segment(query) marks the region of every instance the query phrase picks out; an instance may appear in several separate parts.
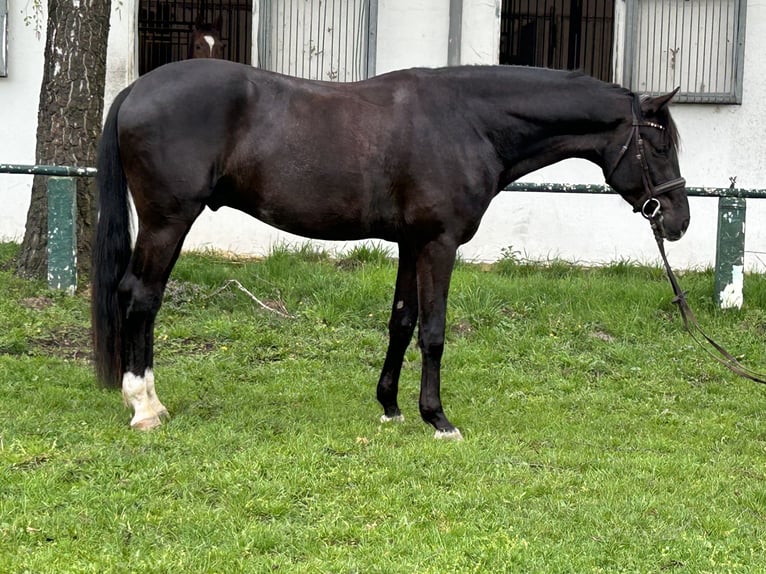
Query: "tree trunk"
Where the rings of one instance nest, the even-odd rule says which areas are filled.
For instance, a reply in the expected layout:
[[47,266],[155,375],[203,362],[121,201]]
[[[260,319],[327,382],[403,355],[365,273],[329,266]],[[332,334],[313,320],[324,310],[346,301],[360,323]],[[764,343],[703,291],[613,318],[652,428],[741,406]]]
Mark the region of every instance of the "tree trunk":
[[[107,45],[111,0],[49,0],[44,70],[39,103],[37,135],[36,163],[88,167],[95,166],[97,145],[102,123]],[[31,201],[27,217],[25,234],[17,264],[17,273],[22,276],[44,278],[47,270],[47,176],[34,176]],[[80,277],[86,275],[89,270],[92,227],[95,215],[95,187],[93,178],[77,178],[77,266]]]

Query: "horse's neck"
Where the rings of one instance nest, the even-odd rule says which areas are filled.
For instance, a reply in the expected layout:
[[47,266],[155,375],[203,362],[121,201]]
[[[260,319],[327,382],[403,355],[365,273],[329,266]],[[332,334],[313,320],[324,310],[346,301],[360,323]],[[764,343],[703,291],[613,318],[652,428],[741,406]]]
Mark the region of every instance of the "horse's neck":
[[518,78],[509,73],[507,78],[500,77],[496,82],[495,95],[477,94],[476,106],[481,111],[478,115],[488,138],[493,143],[504,166],[503,180],[507,183],[535,170],[568,158],[577,157],[591,161],[604,169],[608,162],[605,156],[610,152],[605,146],[616,128],[629,114],[630,99],[624,92],[594,83],[582,78],[569,80],[563,77],[540,84],[526,74]]

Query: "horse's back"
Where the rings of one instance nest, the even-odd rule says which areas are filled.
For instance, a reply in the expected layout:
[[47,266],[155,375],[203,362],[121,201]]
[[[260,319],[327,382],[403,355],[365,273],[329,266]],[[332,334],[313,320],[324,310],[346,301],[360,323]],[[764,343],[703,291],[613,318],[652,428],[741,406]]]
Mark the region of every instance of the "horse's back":
[[[270,224],[304,235],[329,238],[391,234],[380,221],[393,219],[392,207],[380,202],[373,210],[374,194],[386,187],[385,158],[389,158],[396,123],[388,91],[300,80],[225,61],[191,60],[162,66],[139,79],[120,110],[119,131],[124,163],[134,195],[153,194],[144,202],[148,208],[159,203],[169,209],[189,196],[214,209],[224,205],[240,209]],[[137,208],[141,210],[142,197],[136,198]],[[182,188],[174,182],[185,181]]]
[[[449,190],[468,187],[467,179],[477,163],[471,151],[477,133],[464,127],[466,119],[444,74],[423,70],[395,72],[360,82],[344,84],[298,79],[226,61],[192,60],[162,66],[138,80],[120,112],[120,145],[126,151],[123,155],[129,179],[151,181],[144,193],[155,193],[157,186],[166,190],[159,200],[154,195],[146,202],[155,206],[158,201],[170,208],[188,196],[214,209],[225,206],[237,208],[279,228],[304,236],[328,239],[378,237],[396,241],[405,226],[419,225],[438,232],[455,213]],[[484,165],[477,170],[486,180]],[[488,199],[476,210],[479,216]],[[176,184],[185,181],[183,190]]]

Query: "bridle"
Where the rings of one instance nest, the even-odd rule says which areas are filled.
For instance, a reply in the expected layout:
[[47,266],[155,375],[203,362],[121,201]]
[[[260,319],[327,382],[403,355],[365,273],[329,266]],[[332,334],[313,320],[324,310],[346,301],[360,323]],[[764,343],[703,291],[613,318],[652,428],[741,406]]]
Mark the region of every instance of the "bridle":
[[[712,357],[736,374],[757,383],[766,384],[766,375],[754,371],[741,364],[735,357],[703,331],[689,305],[668,261],[658,223],[658,219],[661,214],[661,205],[657,196],[685,187],[686,181],[682,176],[656,185],[652,182],[646,157],[643,140],[639,128],[648,127],[664,131],[665,127],[654,122],[639,120],[636,111],[636,100],[634,99],[632,124],[630,132],[616,159],[613,163],[606,178],[607,183],[629,150],[631,142],[635,142],[636,157],[642,168],[642,177],[645,194],[634,204],[634,212],[640,212],[644,218],[650,221],[667,275],[675,296],[673,302],[678,306],[685,328],[695,342]],[[704,343],[710,344],[712,352]]]
[[653,184],[646,158],[644,143],[640,131],[640,127],[649,127],[663,131],[665,127],[657,123],[644,120],[639,120],[636,111],[636,103],[634,99],[632,124],[630,132],[618,155],[607,174],[606,181],[610,182],[611,177],[631,146],[631,141],[635,142],[636,152],[636,158],[640,163],[642,170],[642,177],[645,194],[633,205],[634,212],[640,212],[647,220],[653,220],[661,214],[661,206],[657,196],[685,187],[687,181],[682,177],[671,179],[658,185]]

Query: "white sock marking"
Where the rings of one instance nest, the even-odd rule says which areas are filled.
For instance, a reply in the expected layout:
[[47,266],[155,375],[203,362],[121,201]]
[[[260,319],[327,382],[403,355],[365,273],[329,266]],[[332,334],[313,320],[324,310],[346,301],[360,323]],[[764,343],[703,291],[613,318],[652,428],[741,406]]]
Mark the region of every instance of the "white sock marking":
[[156,393],[155,386],[155,381],[152,369],[150,368],[146,370],[144,375],[146,380],[147,393],[150,406],[158,416],[162,417],[164,416],[168,416],[168,410],[159,399]]
[[434,435],[434,438],[440,440],[458,441],[462,441],[463,439],[461,432],[456,428],[452,429],[454,430],[449,431],[437,430]]
[[403,423],[405,420],[404,416],[400,414],[401,415],[390,416],[383,414],[380,418],[380,422],[384,424],[386,423],[393,422]]
[[132,427],[143,421],[148,420],[158,419],[158,414],[154,409],[149,398],[147,372],[151,373],[150,369],[142,376],[138,376],[130,372],[124,373],[122,384],[122,390],[124,401],[133,410],[134,415],[130,423]]

